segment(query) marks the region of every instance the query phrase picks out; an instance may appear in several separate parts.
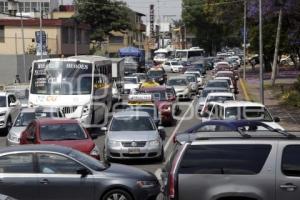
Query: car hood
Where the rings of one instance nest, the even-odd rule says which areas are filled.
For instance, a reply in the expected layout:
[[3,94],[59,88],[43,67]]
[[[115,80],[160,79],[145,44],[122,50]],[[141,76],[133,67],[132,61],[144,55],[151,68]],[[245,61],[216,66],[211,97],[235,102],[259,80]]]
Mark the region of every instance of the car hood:
[[100,173],[104,173],[108,177],[121,177],[140,180],[150,181],[157,180],[157,179],[153,174],[149,172],[138,168],[120,164],[113,164],[113,162],[110,166],[110,167]]
[[152,131],[110,131],[107,136],[109,140],[122,141],[146,141],[155,140],[158,138],[158,134],[156,130]]
[[188,86],[173,86],[175,91],[176,92],[185,90],[187,87]]
[[8,108],[4,107],[0,107],[0,113],[7,112],[8,110]]
[[18,127],[14,126],[10,129],[9,134],[10,135],[14,135],[18,137],[20,137],[22,132],[26,129],[26,126],[22,126]]
[[124,84],[124,89],[135,89],[139,87],[139,84]]
[[41,141],[41,144],[53,144],[63,146],[69,147],[75,149],[84,153],[89,154],[92,149],[93,149],[95,145],[93,141],[90,139],[87,139],[83,140],[71,140],[53,141]]

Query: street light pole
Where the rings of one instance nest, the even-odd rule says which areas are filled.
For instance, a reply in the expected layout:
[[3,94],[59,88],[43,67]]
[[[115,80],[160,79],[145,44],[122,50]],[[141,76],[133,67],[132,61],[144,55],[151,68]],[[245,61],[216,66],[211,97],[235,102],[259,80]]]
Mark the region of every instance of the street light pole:
[[262,29],[262,0],[259,0],[259,50],[260,70],[260,101],[263,105],[264,103],[264,85],[263,72],[264,68],[263,55],[263,46]]
[[243,40],[244,38],[243,44],[244,42],[244,61],[243,65],[244,63],[243,70],[243,78],[245,81],[246,77],[246,47],[247,49],[246,45],[247,29],[246,24],[247,26],[246,22],[247,24],[247,2],[248,1],[244,0],[244,36]]
[[23,17],[22,10],[20,9],[21,25],[22,42],[23,54],[23,62],[24,78],[24,82],[28,81],[27,80],[26,71],[26,62],[25,49],[25,45],[24,34],[24,30]]

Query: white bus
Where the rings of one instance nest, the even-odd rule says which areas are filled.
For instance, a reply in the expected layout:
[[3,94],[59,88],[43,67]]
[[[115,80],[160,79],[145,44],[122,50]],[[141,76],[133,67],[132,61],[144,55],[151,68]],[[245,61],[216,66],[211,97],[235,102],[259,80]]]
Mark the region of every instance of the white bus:
[[188,61],[195,61],[192,59],[199,57],[203,57],[205,53],[204,49],[201,49],[197,47],[193,47],[189,49],[177,49],[175,52],[175,59],[187,62]]
[[168,60],[172,53],[172,50],[166,48],[164,49],[159,49],[155,51],[154,52],[154,56],[153,60],[155,64],[161,64]]
[[76,119],[82,123],[85,127],[91,127],[105,120],[106,113],[111,109],[112,97],[112,63],[110,59],[98,56],[73,56],[75,57],[37,60],[33,62],[32,67],[29,96],[29,106],[51,106],[60,107],[65,114],[67,118],[71,118]]

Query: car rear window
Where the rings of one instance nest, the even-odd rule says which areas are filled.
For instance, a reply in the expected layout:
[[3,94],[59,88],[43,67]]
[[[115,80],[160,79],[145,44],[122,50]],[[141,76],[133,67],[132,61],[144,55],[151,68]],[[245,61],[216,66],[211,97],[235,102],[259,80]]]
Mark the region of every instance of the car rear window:
[[261,170],[269,154],[271,149],[271,145],[256,145],[193,145],[188,147],[182,159],[179,170],[179,174],[223,174],[246,175],[251,175],[258,174]]

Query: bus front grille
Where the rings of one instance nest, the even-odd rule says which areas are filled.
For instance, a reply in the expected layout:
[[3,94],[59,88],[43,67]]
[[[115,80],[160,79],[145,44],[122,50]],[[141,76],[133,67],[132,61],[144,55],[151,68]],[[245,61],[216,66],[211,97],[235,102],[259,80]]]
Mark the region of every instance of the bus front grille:
[[69,114],[75,112],[77,108],[77,106],[73,106],[69,107],[63,107],[62,110],[64,114]]

